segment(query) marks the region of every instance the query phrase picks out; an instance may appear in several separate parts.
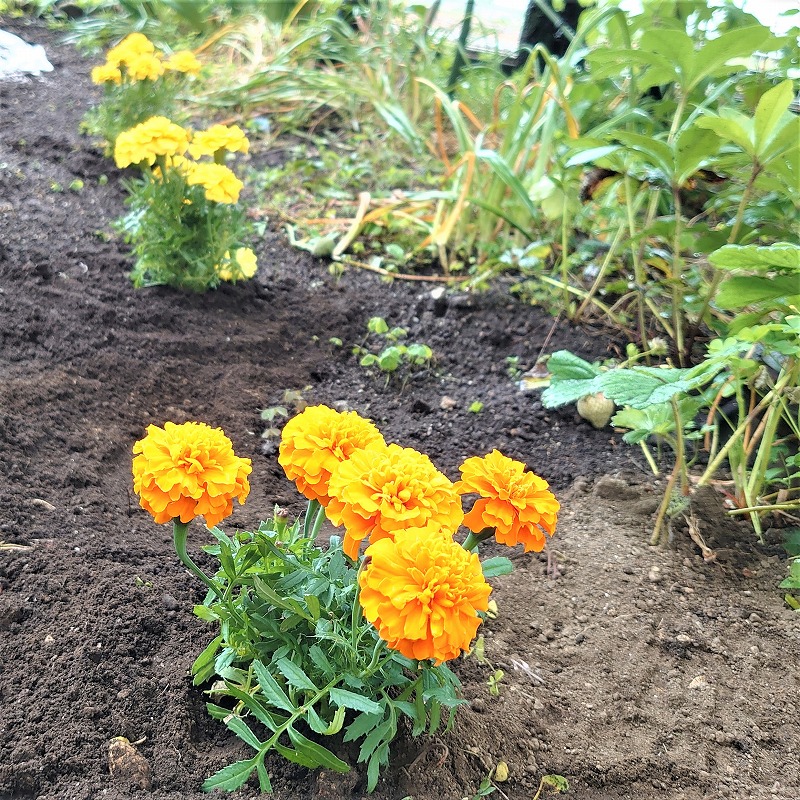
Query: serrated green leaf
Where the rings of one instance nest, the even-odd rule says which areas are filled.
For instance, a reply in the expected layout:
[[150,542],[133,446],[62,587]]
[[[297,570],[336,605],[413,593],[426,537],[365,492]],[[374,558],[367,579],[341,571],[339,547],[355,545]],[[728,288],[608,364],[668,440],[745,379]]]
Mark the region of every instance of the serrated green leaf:
[[369,759],[377,747],[384,741],[390,741],[394,733],[394,727],[390,719],[382,723],[373,729],[366,735],[359,751],[358,762],[362,763]]
[[295,730],[291,727],[288,727],[287,732],[297,752],[310,759],[316,760],[316,766],[342,773],[348,772],[350,768],[348,764],[337,757],[330,750],[310,740]]
[[355,741],[368,733],[377,727],[381,722],[383,715],[360,713],[347,728],[343,741],[346,742]]
[[202,787],[203,791],[211,791],[215,789],[222,789],[228,791],[233,791],[243,786],[257,765],[258,761],[258,756],[251,759],[235,762],[223,768],[203,782]]
[[383,744],[375,750],[368,763],[367,770],[367,791],[371,792],[376,788],[379,777],[380,768],[383,763],[388,763],[388,744]]
[[552,377],[559,380],[576,379],[590,379],[602,373],[597,366],[565,350],[554,352],[547,360],[547,368]]
[[287,718],[276,713],[268,711],[258,698],[246,693],[230,682],[226,682],[228,693],[242,703],[257,720],[270,730],[274,732],[281,725],[285,723]]
[[726,245],[711,253],[708,258],[715,267],[733,270],[737,269],[762,272],[779,270],[786,270],[794,273],[800,271],[800,246],[785,242],[767,246],[745,245]]
[[241,739],[256,750],[260,750],[263,745],[242,718],[235,716],[230,716],[230,711],[228,716],[224,721],[226,726]]
[[383,708],[380,704],[368,698],[350,691],[338,688],[332,688],[329,693],[331,701],[338,706],[342,706],[353,710],[362,712],[373,715],[379,715],[383,713]]
[[692,384],[687,380],[689,369],[664,369],[642,367],[636,368],[611,370],[600,378],[600,390],[610,399],[621,406],[627,405],[641,409],[667,401],[676,394],[686,393],[691,390]]
[[489,578],[509,574],[513,571],[513,564],[507,557],[493,557],[485,560],[481,564],[483,572],[485,578]]
[[286,678],[290,685],[300,690],[318,692],[318,688],[299,666],[287,658],[282,658],[277,660],[276,665],[280,671]]
[[321,610],[319,598],[314,595],[308,594],[304,596],[304,601],[314,623],[319,619]]
[[267,701],[272,705],[285,711],[291,712],[295,712],[295,707],[283,690],[267,669],[260,661],[254,660],[252,666],[260,686],[261,691]]
[[263,762],[263,758],[259,758],[256,764],[256,766],[259,782],[259,788],[262,793],[271,793],[272,789],[269,777]]
[[329,723],[325,722],[319,715],[313,707],[308,707],[305,714],[306,721],[311,729],[316,733],[323,735],[327,733],[329,727]]
[[600,384],[603,376],[599,375],[591,379],[570,379],[553,381],[542,393],[541,398],[542,405],[546,408],[555,408],[576,402],[583,397],[601,391]]

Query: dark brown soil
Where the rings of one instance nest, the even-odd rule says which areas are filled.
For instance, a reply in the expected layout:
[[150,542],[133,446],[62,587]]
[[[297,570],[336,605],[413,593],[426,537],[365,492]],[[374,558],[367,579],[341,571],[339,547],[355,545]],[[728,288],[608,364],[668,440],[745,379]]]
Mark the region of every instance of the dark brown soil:
[[[190,611],[204,592],[173,554],[169,529],[155,525],[131,495],[130,448],[147,424],[198,419],[225,429],[240,454],[254,459],[253,492],[227,526],[252,527],[278,503],[299,509],[296,496],[278,467],[259,411],[281,403],[285,389],[299,390],[309,402],[342,403],[374,419],[389,439],[424,450],[453,478],[462,459],[497,448],[526,462],[554,485],[564,509],[555,541],[556,578],[547,578],[543,559],[515,555],[515,574],[495,582],[500,616],[485,626],[486,656],[505,673],[498,698],[488,692],[489,667],[467,658],[456,665],[471,706],[460,713],[456,732],[434,740],[398,740],[393,763],[373,796],[378,800],[455,800],[471,796],[496,762],[507,761],[511,775],[494,796],[530,800],[543,773],[563,774],[580,800],[743,798],[787,800],[800,797],[800,686],[798,617],[784,607],[776,587],[785,567],[770,550],[753,548],[748,530],[722,516],[714,493],[698,498],[701,530],[717,559],[708,563],[680,529],[675,550],[654,550],[645,543],[659,495],[638,456],[609,431],[595,431],[568,411],[544,412],[534,394],[521,394],[505,369],[508,355],[532,367],[554,322],[539,310],[515,304],[502,292],[432,298],[430,284],[384,283],[369,273],[351,272],[335,282],[324,263],[286,246],[281,232],[268,232],[257,245],[260,267],[256,280],[199,296],[164,289],[134,290],[126,275],[132,263],[109,225],[124,211],[119,172],[77,132],[79,120],[97,94],[88,79],[89,63],[44,30],[14,21],[12,30],[46,45],[56,72],[39,79],[0,83],[0,536],[0,727],[0,798],[117,799],[138,791],[108,771],[108,742],[118,735],[134,741],[152,769],[151,797],[199,799],[202,780],[248,750],[204,711],[205,696],[188,679],[189,664],[213,635]],[[403,383],[368,374],[350,353],[373,314],[405,327],[436,353],[435,367]],[[275,759],[268,763],[279,800],[363,797],[365,777],[357,768],[347,777],[310,773]],[[604,331],[572,329],[561,323],[547,347],[602,358],[613,346]],[[190,535],[193,553],[206,540],[198,524]],[[467,411],[476,399],[485,405],[480,414]],[[234,796],[254,797],[250,786]]]

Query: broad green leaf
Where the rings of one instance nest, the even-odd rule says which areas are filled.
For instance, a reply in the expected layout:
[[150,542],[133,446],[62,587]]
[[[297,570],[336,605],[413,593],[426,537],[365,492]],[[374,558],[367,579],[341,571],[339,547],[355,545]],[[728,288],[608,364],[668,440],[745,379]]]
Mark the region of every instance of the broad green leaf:
[[289,737],[297,752],[310,759],[316,760],[316,766],[342,773],[348,772],[350,768],[348,764],[337,757],[330,751],[324,747],[308,739],[290,726],[287,730]]
[[602,373],[596,365],[590,363],[566,350],[561,350],[552,354],[547,361],[547,368],[553,378],[564,379],[590,379]]
[[677,174],[675,180],[677,185],[682,186],[702,167],[709,163],[719,148],[719,138],[715,132],[711,130],[699,128],[693,126],[681,132],[677,139],[676,168]]
[[276,666],[286,678],[290,685],[300,690],[317,692],[319,689],[300,667],[287,658],[282,658],[277,661]]
[[800,294],[800,277],[782,276],[777,276],[769,278],[758,276],[736,276],[723,281],[715,298],[715,304],[720,308],[726,310],[741,309],[768,300],[774,300]]
[[276,742],[273,746],[278,753],[286,759],[291,762],[310,769],[316,769],[319,765],[315,759],[308,755],[299,752],[278,742]]
[[265,666],[258,660],[253,660],[252,666],[258,680],[262,693],[267,701],[273,705],[288,712],[295,712],[295,707],[273,676],[269,672]]
[[239,717],[229,715],[225,720],[225,725],[241,739],[256,750],[260,750],[263,745],[244,721]]
[[708,258],[715,267],[727,269],[739,269],[752,271],[787,270],[800,273],[800,246],[784,242],[768,246],[746,245],[726,245],[710,254]]
[[256,767],[258,760],[258,756],[248,760],[234,762],[220,770],[212,776],[205,780],[202,786],[203,791],[211,791],[215,789],[220,789],[231,791],[242,787]]
[[674,152],[672,147],[667,143],[646,135],[625,131],[616,131],[615,137],[631,149],[646,157],[649,164],[663,173],[666,179],[671,181],[675,172],[674,165]]
[[378,715],[382,713],[382,706],[378,703],[368,698],[346,690],[338,688],[332,688],[329,693],[331,701],[338,706],[342,706],[353,710],[362,712],[373,715]]
[[760,155],[787,111],[794,97],[794,93],[792,81],[787,79],[763,94],[758,103],[754,117],[755,148]]
[[513,564],[508,558],[499,556],[486,559],[481,564],[483,572],[485,578],[495,577],[511,573],[513,570]]
[[686,380],[689,371],[685,369],[664,369],[642,367],[638,368],[612,370],[602,375],[601,388],[605,395],[620,406],[629,405],[635,408],[644,409],[649,406],[667,401],[676,394],[685,393],[691,389],[690,383]]
[[[690,68],[686,70],[684,90],[688,92],[695,88],[703,79],[710,77],[718,77],[743,71],[741,66],[727,66],[728,62],[744,57],[749,57],[773,37],[766,27],[758,25],[734,28],[713,39],[707,39],[700,50],[695,52]],[[661,31],[653,31],[653,36],[660,36]]]
[[575,402],[586,395],[593,394],[601,390],[602,374],[590,379],[572,379],[552,381],[550,386],[544,390],[541,396],[542,405],[546,408],[555,408]]
[[641,38],[639,51],[643,57],[651,59],[654,65],[667,65],[667,69],[677,76],[678,83],[685,87],[693,72],[695,57],[695,50],[694,43],[690,36],[683,30],[658,28],[645,31]]
[[694,123],[696,127],[711,130],[724,140],[728,140],[739,146],[744,152],[751,156],[755,154],[753,123],[750,118],[736,111],[724,109],[718,114],[708,113],[697,119]]

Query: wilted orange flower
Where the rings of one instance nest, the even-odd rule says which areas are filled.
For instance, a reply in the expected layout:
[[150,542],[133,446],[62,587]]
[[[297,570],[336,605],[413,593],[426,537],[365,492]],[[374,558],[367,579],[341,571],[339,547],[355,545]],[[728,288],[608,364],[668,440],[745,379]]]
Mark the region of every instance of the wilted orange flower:
[[526,552],[543,550],[545,543],[545,531],[552,536],[555,529],[560,504],[548,488],[549,484],[543,479],[531,472],[525,472],[525,465],[494,450],[484,457],[468,458],[460,468],[462,479],[456,483],[455,488],[461,495],[476,493],[481,495],[464,519],[464,525],[476,534],[487,528],[494,528],[497,542],[511,546],[522,543]]
[[237,203],[243,184],[227,166],[212,163],[195,164],[187,176],[187,182],[191,185],[201,185],[205,190],[205,195],[208,200],[224,204],[232,204]]
[[164,65],[167,70],[193,75],[197,75],[201,70],[202,66],[200,62],[192,52],[188,50],[180,50],[171,55]]
[[114,156],[117,166],[121,168],[144,162],[152,165],[158,156],[166,156],[170,157],[184,154],[188,146],[189,134],[185,129],[162,116],[155,116],[119,134],[115,143]]
[[468,649],[481,621],[477,612],[487,610],[491,589],[483,575],[478,555],[465,550],[454,541],[451,535],[436,529],[414,527],[396,533],[393,539],[386,538],[371,544],[366,551],[367,565],[359,576],[360,602],[365,616],[389,647],[412,659],[435,659],[437,666]]
[[228,126],[220,124],[216,124],[204,131],[198,131],[194,133],[189,151],[191,156],[196,159],[206,156],[213,156],[219,151],[238,152],[247,153],[249,149],[249,142],[243,130],[238,125]]
[[354,412],[338,412],[324,405],[309,407],[286,423],[282,432],[278,461],[289,479],[295,482],[299,491],[310,500],[316,500],[326,507],[328,503],[328,485],[332,471],[343,461],[347,460],[357,451],[373,443],[384,444],[383,437],[373,423]]
[[344,552],[353,559],[357,558],[360,542],[369,535],[373,542],[393,535],[398,531],[414,527],[438,526],[454,533],[464,518],[460,500],[449,479],[435,468],[429,458],[413,449],[395,445],[372,444],[354,454],[332,470],[328,490],[330,499],[325,511],[333,525],[345,525]]
[[166,422],[163,429],[153,425],[148,426],[146,437],[134,444],[133,451],[135,455],[132,465],[135,491],[140,497],[140,505],[153,515],[156,523],[166,523],[178,517],[184,524],[199,516],[204,516],[208,526],[213,527],[232,513],[234,498],[243,503],[250,491],[247,476],[252,470],[250,460],[235,456],[231,442],[219,428],[214,429],[204,423],[192,422],[181,424]]

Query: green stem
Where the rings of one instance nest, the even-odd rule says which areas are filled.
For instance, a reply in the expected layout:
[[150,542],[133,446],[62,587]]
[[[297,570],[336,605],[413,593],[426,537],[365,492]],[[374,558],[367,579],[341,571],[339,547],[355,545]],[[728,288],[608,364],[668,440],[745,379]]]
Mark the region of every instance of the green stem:
[[673,237],[671,277],[672,289],[672,310],[673,326],[675,334],[675,344],[680,366],[683,366],[689,355],[685,350],[683,316],[683,291],[681,250],[682,218],[682,208],[679,187],[673,186],[674,214],[674,233]]
[[318,532],[320,525],[321,527],[320,512],[324,510],[318,500],[310,500],[308,504],[304,520],[304,538],[314,538]]
[[223,601],[223,596],[217,584],[200,569],[189,556],[187,550],[187,534],[189,523],[184,523],[178,518],[173,519],[173,539],[176,552],[181,562],[213,592],[220,601]]
[[479,544],[494,535],[494,528],[488,527],[476,534],[470,531],[462,546],[466,550],[472,552],[476,551]]

